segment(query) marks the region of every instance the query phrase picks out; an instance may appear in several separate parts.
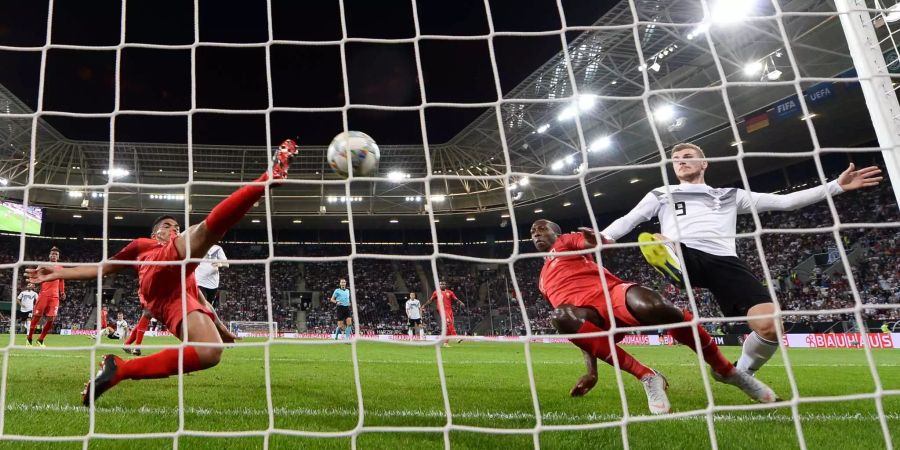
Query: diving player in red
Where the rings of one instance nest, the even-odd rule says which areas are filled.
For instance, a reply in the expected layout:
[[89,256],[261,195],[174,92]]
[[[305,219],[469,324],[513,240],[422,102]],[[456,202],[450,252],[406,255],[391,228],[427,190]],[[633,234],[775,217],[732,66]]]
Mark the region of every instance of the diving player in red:
[[[619,279],[604,268],[602,272],[609,292],[609,298],[605,295],[600,277],[601,270],[591,255],[572,255],[558,256],[554,253],[594,248],[597,244],[596,237],[592,229],[582,228],[576,233],[562,234],[559,225],[541,218],[531,226],[531,236],[537,250],[548,253],[541,271],[539,289],[556,309],[551,313],[551,321],[557,330],[565,334],[591,333],[610,330],[613,318],[617,327],[626,327],[669,324],[690,321],[694,317],[688,310],[683,311],[654,291],[630,282]],[[607,335],[569,340],[583,351],[588,373],[581,377],[571,392],[571,396],[582,396],[592,389],[597,381],[596,358],[613,365],[613,350],[620,368],[636,377],[644,385],[651,414],[668,413],[671,407],[666,392],[668,383],[662,375],[644,365],[617,345],[611,346]],[[706,330],[698,325],[695,329],[700,339],[700,346],[704,359],[725,382],[741,389],[753,399],[765,403],[774,402],[777,398],[770,388],[744,371],[737,370],[722,354]],[[689,326],[669,329],[668,333],[679,342],[696,351],[694,329]],[[616,334],[616,343],[625,335]]]
[[[45,282],[60,279],[92,279],[133,266],[138,272],[140,297],[144,308],[163,322],[176,337],[187,343],[223,344],[223,341],[212,312],[198,300],[198,290],[194,273],[197,263],[186,264],[183,286],[181,261],[187,258],[203,258],[210,247],[221,239],[225,232],[243,218],[247,212],[265,193],[266,185],[251,185],[242,187],[216,206],[205,220],[180,233],[180,226],[174,217],[162,216],[153,223],[150,238],[139,238],[133,241],[111,259],[121,261],[138,261],[144,263],[175,262],[171,264],[124,265],[106,262],[96,266],[83,266],[68,268],[45,266],[34,269],[26,269],[26,277],[32,282]],[[152,355],[126,360],[114,355],[104,355],[95,379],[86,383],[82,395],[83,405],[88,406],[105,392],[123,380],[162,378],[179,374],[180,349],[166,349]],[[183,346],[183,374],[213,367],[219,363],[222,352],[222,345],[214,346]],[[296,142],[286,139],[275,153],[272,170],[272,181],[286,178],[290,163],[297,151]],[[254,181],[263,182],[270,180],[267,172]]]
[[[38,324],[42,318],[46,318],[40,335],[38,339],[38,344],[41,348],[45,348],[44,341],[47,333],[51,330],[58,311],[60,300],[66,300],[64,279],[42,282],[37,302],[33,311],[33,317],[31,321],[27,338],[27,346],[32,345],[33,335]],[[49,260],[51,264],[58,262],[60,253],[59,248],[55,247],[51,248],[49,255]],[[53,265],[54,268],[61,268],[61,266]]]
[[[442,300],[438,305],[439,313],[443,318],[446,325],[446,336],[453,336],[457,335],[454,324],[454,316],[452,306],[454,300],[463,307],[465,307],[465,305],[455,294],[452,290],[448,289],[445,281],[439,282],[441,298]],[[423,311],[433,301],[437,299],[439,291],[435,290],[427,303],[422,306]],[[463,340],[459,339],[457,343],[461,342]],[[446,340],[444,344],[446,345]]]

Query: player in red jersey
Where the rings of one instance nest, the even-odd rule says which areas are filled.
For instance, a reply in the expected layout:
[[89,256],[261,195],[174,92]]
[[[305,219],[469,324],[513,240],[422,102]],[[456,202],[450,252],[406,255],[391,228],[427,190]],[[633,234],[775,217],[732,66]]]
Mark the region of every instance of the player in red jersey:
[[[68,268],[45,266],[25,271],[30,282],[43,282],[61,279],[92,279],[133,266],[138,272],[140,297],[144,308],[166,324],[169,330],[182,341],[196,343],[219,344],[223,342],[212,312],[198,300],[198,290],[194,274],[197,263],[187,263],[182,284],[182,266],[178,262],[186,258],[202,258],[211,246],[220,240],[225,232],[243,218],[247,211],[265,194],[265,185],[249,185],[241,188],[217,205],[203,221],[180,233],[180,226],[174,217],[162,216],[153,223],[150,238],[137,238],[111,259],[121,261],[138,261],[142,263],[176,262],[172,264],[154,264],[126,265],[106,262],[96,266],[83,266]],[[222,345],[214,346],[186,346],[181,349],[166,349],[152,355],[126,360],[114,355],[104,355],[95,379],[86,383],[82,395],[83,405],[88,406],[105,392],[123,380],[161,378],[179,374],[181,365],[185,374],[218,365],[222,352]],[[296,142],[287,139],[280,146],[275,155],[272,170],[272,181],[286,178],[289,165],[297,151]],[[255,181],[262,182],[269,180],[268,174],[264,174]],[[179,355],[183,350],[183,365]]]
[[[452,306],[454,300],[463,307],[465,307],[465,303],[457,297],[453,291],[449,289],[444,281],[439,282],[440,289],[440,293],[442,301],[438,303],[438,309],[446,325],[446,336],[453,336],[457,335],[454,324],[454,316]],[[433,301],[437,299],[439,293],[436,289],[427,303],[421,307],[423,311]],[[459,339],[456,343],[460,343],[463,339]],[[448,345],[445,340],[444,345]]]
[[[690,321],[693,317],[689,311],[680,309],[653,290],[619,279],[603,267],[602,271],[610,297],[605,296],[600,275],[600,268],[591,255],[570,255],[558,256],[554,253],[594,248],[597,244],[596,237],[592,229],[581,228],[575,233],[562,234],[559,225],[541,218],[531,226],[531,238],[539,251],[548,253],[541,271],[539,289],[555,308],[550,319],[557,330],[565,334],[577,334],[610,330],[614,319],[616,327],[626,327],[669,324]],[[592,389],[597,381],[596,358],[613,365],[613,350],[620,368],[636,377],[643,384],[648,397],[648,405],[652,414],[668,413],[671,407],[666,394],[668,383],[662,375],[644,365],[617,345],[612,346],[607,336],[570,339],[584,352],[587,374],[581,377],[571,392],[571,396],[582,396]],[[694,331],[699,335],[703,358],[724,381],[741,389],[754,400],[767,403],[776,401],[776,395],[769,387],[746,372],[737,369],[722,354],[706,330],[699,326],[693,328],[688,326],[669,329],[668,333],[679,342],[696,351]],[[624,335],[617,334],[615,338],[617,343]]]
[[[51,330],[59,308],[60,300],[66,300],[64,279],[41,282],[40,291],[37,302],[33,311],[33,318],[30,324],[29,331],[27,337],[27,346],[32,345],[33,335],[37,325],[43,317],[45,319],[41,333],[38,339],[38,344],[41,348],[45,348],[44,341],[47,333]],[[54,263],[58,262],[60,254],[59,248],[55,247],[51,248],[49,255],[49,262],[56,268],[62,268]]]

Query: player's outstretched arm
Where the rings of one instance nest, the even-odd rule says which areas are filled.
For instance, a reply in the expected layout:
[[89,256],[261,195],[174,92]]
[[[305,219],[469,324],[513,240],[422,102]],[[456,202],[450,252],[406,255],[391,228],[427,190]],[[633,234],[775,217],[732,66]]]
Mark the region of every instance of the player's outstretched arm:
[[740,213],[747,213],[751,211],[750,202],[754,203],[758,212],[771,211],[788,211],[798,209],[826,199],[827,194],[834,196],[844,192],[876,186],[883,180],[880,167],[872,166],[857,170],[852,162],[845,171],[836,179],[824,185],[817,186],[787,194],[776,194],[749,192],[739,189],[738,205]]
[[586,351],[582,350],[587,373],[581,377],[573,388],[571,389],[570,394],[573,397],[581,397],[588,393],[596,384],[598,379],[597,374],[597,361],[595,357]]
[[600,232],[605,244],[614,242],[627,234],[640,224],[650,219],[658,214],[660,205],[659,201],[654,193],[650,192],[628,213],[624,216],[616,220]]
[[50,266],[40,266],[36,268],[25,268],[25,278],[31,283],[40,283],[57,280],[85,280],[96,279],[98,275],[106,275],[120,270],[125,266],[109,264],[103,264],[91,266],[81,266],[66,268]]

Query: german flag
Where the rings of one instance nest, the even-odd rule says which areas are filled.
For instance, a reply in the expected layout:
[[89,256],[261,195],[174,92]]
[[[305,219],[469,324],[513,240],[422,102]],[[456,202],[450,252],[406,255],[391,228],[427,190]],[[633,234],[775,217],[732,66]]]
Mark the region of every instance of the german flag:
[[764,113],[754,116],[745,118],[745,125],[747,133],[751,133],[759,130],[763,128],[768,127],[770,123],[769,120],[768,113],[764,112]]

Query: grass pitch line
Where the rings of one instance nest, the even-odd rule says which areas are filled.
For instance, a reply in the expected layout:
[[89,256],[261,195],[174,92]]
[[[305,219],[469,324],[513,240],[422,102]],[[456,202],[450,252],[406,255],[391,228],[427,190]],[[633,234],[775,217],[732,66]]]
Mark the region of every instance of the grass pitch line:
[[[337,416],[348,417],[358,417],[358,410],[347,408],[274,408],[274,415],[279,416],[331,417]],[[88,414],[88,410],[80,405],[53,403],[36,404],[10,403],[6,407],[7,412],[21,412],[26,413],[43,412]],[[622,415],[607,413],[575,414],[550,411],[542,414],[543,420],[573,423],[589,423],[608,422],[621,420]],[[455,419],[512,420],[534,420],[534,413],[525,412],[478,411],[458,411],[452,414]],[[256,408],[239,408],[221,409],[186,407],[185,415],[234,417],[245,416],[268,416],[267,410]],[[391,410],[366,409],[365,416],[388,418],[406,417],[413,418],[446,418],[444,411],[436,410],[395,409]],[[787,413],[781,414],[768,413],[764,414],[727,414],[715,414],[716,422],[793,422],[793,417]],[[879,416],[872,414],[850,413],[812,413],[799,415],[802,421],[821,422],[849,422],[867,420],[877,421]],[[95,407],[97,413],[173,416],[178,414],[178,408],[158,407],[148,407],[130,408],[119,406]],[[706,416],[702,415],[674,418],[669,420],[688,421],[706,421]],[[888,420],[900,420],[900,413],[889,413],[884,416]]]

